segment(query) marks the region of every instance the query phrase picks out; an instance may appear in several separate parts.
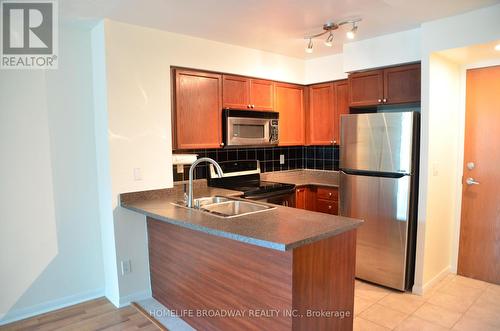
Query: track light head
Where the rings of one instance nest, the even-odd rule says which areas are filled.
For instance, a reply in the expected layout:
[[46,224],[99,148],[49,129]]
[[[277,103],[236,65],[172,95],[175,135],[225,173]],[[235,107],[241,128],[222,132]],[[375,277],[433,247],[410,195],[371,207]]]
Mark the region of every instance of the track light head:
[[308,53],[312,53],[313,51],[313,45],[312,38],[309,38],[309,41],[307,47],[305,48],[305,52]]
[[346,34],[347,38],[352,40],[353,39],[355,38],[357,30],[357,27],[356,22],[353,22],[352,25],[351,31],[350,29]]
[[330,33],[326,40],[325,39],[324,43],[326,46],[331,47],[333,46],[333,38],[334,40],[332,32],[330,30]]

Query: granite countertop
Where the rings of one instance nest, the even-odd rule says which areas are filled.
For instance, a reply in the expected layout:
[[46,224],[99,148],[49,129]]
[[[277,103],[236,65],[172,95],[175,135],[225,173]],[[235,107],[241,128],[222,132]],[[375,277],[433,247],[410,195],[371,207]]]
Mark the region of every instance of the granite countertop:
[[261,174],[261,180],[270,181],[293,184],[297,186],[303,186],[312,185],[334,187],[339,187],[339,175],[338,171],[319,170],[303,169],[300,170],[294,170],[271,172]]
[[[268,248],[283,251],[289,250],[354,229],[363,224],[361,220],[281,206],[273,205],[277,208],[262,212],[228,219],[214,216],[200,211],[177,206],[171,203],[183,200],[183,183],[175,184],[173,188],[141,192],[125,193],[120,195],[121,206],[155,219],[206,233]],[[236,197],[242,195],[242,192],[210,187],[206,186],[206,180],[197,180],[194,184],[194,197],[215,196],[214,195]]]

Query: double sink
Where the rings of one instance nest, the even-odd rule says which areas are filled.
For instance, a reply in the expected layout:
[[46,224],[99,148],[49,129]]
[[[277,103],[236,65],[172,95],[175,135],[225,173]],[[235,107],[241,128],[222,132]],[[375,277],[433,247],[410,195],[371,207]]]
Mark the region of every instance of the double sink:
[[[225,197],[216,196],[214,197],[206,197],[195,199],[193,201],[193,209],[219,217],[226,218],[231,218],[267,211],[277,208],[272,206],[236,199]],[[188,208],[186,202],[178,202],[173,204],[181,207]]]

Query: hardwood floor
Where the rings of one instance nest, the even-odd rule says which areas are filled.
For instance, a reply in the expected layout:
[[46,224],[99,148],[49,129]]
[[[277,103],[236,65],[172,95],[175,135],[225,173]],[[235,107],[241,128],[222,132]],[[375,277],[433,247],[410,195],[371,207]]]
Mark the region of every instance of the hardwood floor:
[[91,330],[127,330],[156,331],[160,329],[143,315],[139,310],[131,306],[118,309],[105,298],[101,298],[37,316],[0,327],[0,330],[18,331],[37,330],[76,330],[80,331]]

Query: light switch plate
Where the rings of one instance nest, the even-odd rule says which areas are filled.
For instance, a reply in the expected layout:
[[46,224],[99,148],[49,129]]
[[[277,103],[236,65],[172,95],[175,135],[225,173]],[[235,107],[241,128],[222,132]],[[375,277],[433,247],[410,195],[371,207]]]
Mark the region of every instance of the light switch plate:
[[141,168],[134,168],[133,171],[133,176],[135,181],[141,181],[142,179],[142,172]]
[[124,275],[128,274],[132,272],[131,267],[131,260],[129,259],[127,260],[122,260],[121,263],[121,271],[122,275]]
[[284,154],[280,154],[280,163],[281,165],[285,164],[285,156]]

